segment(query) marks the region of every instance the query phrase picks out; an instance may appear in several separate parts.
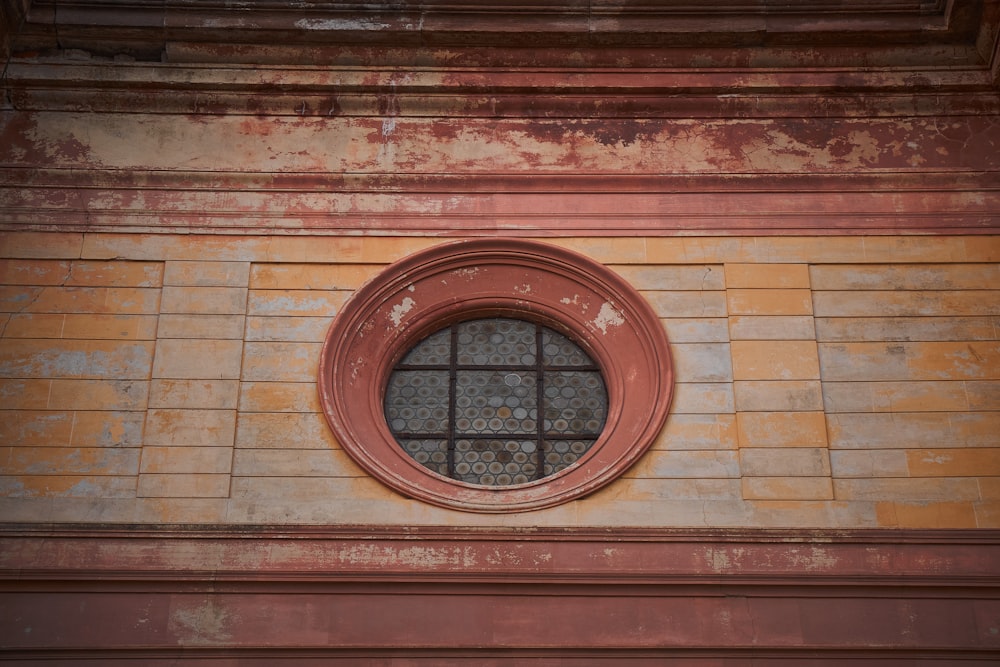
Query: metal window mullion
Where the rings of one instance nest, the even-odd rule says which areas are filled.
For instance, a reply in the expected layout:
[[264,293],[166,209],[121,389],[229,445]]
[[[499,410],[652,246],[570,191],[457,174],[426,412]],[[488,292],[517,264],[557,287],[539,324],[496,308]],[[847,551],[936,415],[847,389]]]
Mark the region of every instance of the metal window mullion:
[[545,456],[544,452],[545,418],[544,391],[544,375],[545,365],[544,358],[543,335],[541,326],[535,323],[535,341],[536,351],[535,356],[536,392],[536,441],[537,463],[536,479],[541,479],[545,476],[544,471]]
[[452,325],[450,333],[449,380],[448,423],[447,446],[447,457],[448,477],[457,479],[455,469],[456,428],[457,410],[456,404],[457,396],[458,339],[458,329],[456,325]]

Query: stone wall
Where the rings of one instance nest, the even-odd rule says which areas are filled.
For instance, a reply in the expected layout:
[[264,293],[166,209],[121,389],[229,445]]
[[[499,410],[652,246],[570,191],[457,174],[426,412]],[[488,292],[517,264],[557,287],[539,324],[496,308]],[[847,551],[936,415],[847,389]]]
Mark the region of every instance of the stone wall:
[[589,497],[547,510],[497,517],[444,510],[402,497],[366,475],[337,445],[320,411],[316,386],[320,346],[332,319],[353,290],[396,259],[441,241],[418,237],[244,237],[7,232],[0,241],[2,457],[0,512],[8,522],[312,524],[866,528],[1000,528],[1000,243],[993,237],[814,237],[574,238],[548,239],[606,264],[640,291],[657,312],[669,336],[676,373],[675,394],[667,426],[651,451],[614,483]]

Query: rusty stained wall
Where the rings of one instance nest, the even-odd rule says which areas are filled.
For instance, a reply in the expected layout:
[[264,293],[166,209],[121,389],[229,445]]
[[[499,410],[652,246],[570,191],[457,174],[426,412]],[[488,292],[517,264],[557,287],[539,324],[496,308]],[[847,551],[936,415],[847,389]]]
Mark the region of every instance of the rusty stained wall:
[[443,510],[401,497],[367,476],[339,449],[319,411],[315,384],[320,345],[331,319],[353,290],[391,261],[440,241],[430,237],[327,237],[7,232],[0,242],[0,373],[2,466],[0,512],[7,521],[559,526],[1000,528],[1000,242],[993,236],[694,237],[549,238],[608,265],[639,289],[661,318],[671,340],[677,376],[672,414],[657,444],[624,477],[589,497],[548,510],[496,517]]

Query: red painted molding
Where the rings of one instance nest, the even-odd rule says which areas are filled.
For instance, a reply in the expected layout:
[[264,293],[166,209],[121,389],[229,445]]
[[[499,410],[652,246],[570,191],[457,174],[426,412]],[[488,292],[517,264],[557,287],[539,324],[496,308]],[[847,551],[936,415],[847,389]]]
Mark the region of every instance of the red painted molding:
[[1000,653],[1000,531],[643,530],[238,526],[96,526],[4,525],[0,531],[0,659],[127,659],[143,663],[224,658],[284,664],[317,659],[379,665],[392,658],[411,664],[553,664],[649,664],[656,659],[792,659],[827,665],[848,659],[900,665],[914,659],[989,664]]
[[[547,244],[509,239],[448,242],[419,252],[390,265],[351,296],[332,323],[321,353],[318,383],[321,404],[328,421],[344,450],[375,478],[404,495],[449,508],[476,512],[517,512],[553,506],[586,495],[616,479],[650,447],[665,422],[672,396],[673,370],[667,341],[661,322],[641,295],[610,269],[575,252]],[[548,477],[521,485],[487,487],[469,484],[437,475],[412,459],[396,441],[385,422],[383,399],[389,375],[398,360],[424,337],[452,323],[483,317],[513,317],[537,322],[573,338],[600,367],[608,395],[608,414],[601,436],[577,463]]]

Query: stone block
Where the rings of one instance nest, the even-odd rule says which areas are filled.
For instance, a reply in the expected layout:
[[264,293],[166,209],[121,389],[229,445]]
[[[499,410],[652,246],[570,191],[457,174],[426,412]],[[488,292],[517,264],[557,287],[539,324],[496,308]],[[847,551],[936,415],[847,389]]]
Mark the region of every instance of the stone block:
[[163,284],[173,286],[222,287],[248,287],[251,267],[250,262],[190,261],[184,261],[174,260],[166,262],[163,275]]
[[665,427],[653,445],[654,449],[687,450],[726,450],[738,448],[736,418],[731,414],[683,414],[673,413],[669,418]]
[[177,473],[206,473],[210,474],[229,473],[232,467],[233,451],[232,447],[172,446],[143,446],[142,451],[142,462],[140,472],[160,474]]
[[775,289],[810,288],[809,267],[805,264],[727,263],[725,267],[725,280],[727,288]]
[[241,382],[239,409],[243,412],[285,412],[314,413],[321,412],[317,387],[315,383],[249,382]]
[[144,446],[181,446],[230,447],[234,444],[236,411],[230,410],[178,409],[150,409],[147,414],[144,442]]
[[964,411],[970,409],[967,382],[959,381],[921,381],[915,382],[823,382],[824,405],[827,412],[835,413],[846,412],[921,412]]
[[837,413],[827,415],[830,448],[847,449],[883,449],[902,448],[907,449],[969,447],[1000,447],[1000,412],[984,412],[948,413]]
[[[134,499],[136,494],[136,476],[50,474],[48,475],[22,475],[0,476],[0,496],[15,498],[69,498],[78,499],[89,498],[105,500],[110,499]],[[39,519],[47,522],[55,520],[50,505],[45,503],[45,516]],[[88,518],[85,513],[77,511],[66,515],[77,521],[84,521]]]
[[816,335],[812,316],[742,315],[734,315],[729,318],[729,332],[732,340],[814,340]]
[[383,270],[384,264],[269,264],[254,264],[251,269],[249,286],[255,290],[338,290],[353,291]]
[[722,265],[675,265],[667,264],[653,265],[634,265],[610,266],[610,268],[622,277],[637,290],[662,291],[712,291],[725,289],[725,281]]
[[725,343],[729,341],[729,330],[728,321],[724,318],[663,318],[661,321],[667,333],[668,339],[673,343]]
[[20,311],[28,313],[86,313],[118,315],[156,314],[159,310],[160,288],[124,287],[75,287],[47,286],[40,289],[31,300]]
[[345,291],[321,290],[255,290],[249,292],[248,313],[257,316],[288,316],[331,317],[336,314],[352,292]]
[[631,478],[692,478],[696,479],[719,478],[736,478],[740,475],[737,453],[731,450],[677,451],[651,450],[624,474]]
[[230,476],[226,474],[200,473],[188,473],[184,474],[176,473],[165,474],[147,473],[139,476],[137,496],[141,498],[160,497],[191,498],[225,498],[229,496],[230,486]]
[[902,449],[888,450],[830,450],[830,460],[833,478],[868,478],[891,477],[905,477],[909,475],[907,460],[907,451]]
[[820,382],[807,380],[775,381],[764,380],[762,381],[751,380],[733,382],[736,410],[741,411],[777,412],[822,411],[823,402]]
[[148,378],[152,360],[153,342],[130,341],[75,340],[0,339],[0,377],[21,378],[53,378],[110,379],[123,380]]
[[331,449],[340,447],[322,415],[309,413],[240,413],[238,417],[236,437],[236,447],[241,448],[316,449]]
[[95,411],[76,411],[73,416],[73,429],[70,443],[77,447],[139,447],[142,442],[146,413],[142,411],[119,411],[97,410]]
[[237,407],[239,388],[239,380],[169,379],[155,379],[150,382],[148,406],[152,408],[233,409]]
[[827,449],[802,447],[790,448],[741,448],[739,452],[740,460],[740,470],[743,476],[760,477],[828,477],[831,473],[831,467]]
[[156,354],[152,377],[174,379],[239,379],[241,370],[243,345],[241,340],[183,339],[159,339],[156,344]]
[[241,315],[172,314],[161,314],[159,320],[159,327],[158,336],[163,339],[199,339],[238,340],[243,339],[245,327],[245,317]]
[[950,529],[977,528],[976,503],[968,501],[942,502],[900,502],[886,501],[877,503],[877,517],[880,526],[894,528],[921,529]]
[[727,310],[732,315],[791,316],[811,315],[813,311],[812,294],[808,289],[728,289],[727,294]]
[[294,316],[264,317],[251,316],[246,319],[246,340],[251,341],[319,342],[324,341],[332,321],[333,317],[298,317]]
[[948,264],[919,263],[915,264],[876,264],[816,265],[809,267],[813,289],[825,291],[856,290],[981,290],[1000,285],[1000,265],[978,264]]
[[1000,318],[984,317],[872,317],[853,318],[839,317],[833,318],[819,317],[815,320],[818,341],[829,342],[925,341],[970,341],[995,340],[997,328],[1000,324]]
[[742,490],[744,499],[751,500],[830,500],[834,499],[832,483],[830,477],[800,477],[763,476],[759,477],[742,477]]
[[107,410],[126,411],[145,410],[147,403],[149,382],[144,380],[52,380],[46,408],[56,410]]
[[729,414],[734,413],[733,383],[676,383],[673,388],[673,396],[671,406],[672,415],[687,414]]
[[321,345],[317,343],[248,342],[245,346],[242,379],[246,381],[289,382],[316,382]]
[[945,502],[979,500],[979,487],[976,478],[837,478],[832,481],[837,498],[847,500],[855,499],[880,501]]
[[736,416],[740,447],[795,448],[826,447],[828,443],[825,413],[818,411],[788,412],[739,412]]
[[676,380],[680,382],[730,382],[733,378],[733,373],[729,343],[682,343],[672,345],[671,350]]
[[972,477],[991,474],[1000,477],[1000,448],[958,448],[907,450],[906,457],[909,475],[913,477]]
[[1000,315],[1000,290],[980,290],[958,292],[950,291],[819,291],[813,292],[815,315],[825,317],[914,317],[989,316]]
[[659,318],[719,318],[727,316],[726,295],[725,291],[704,291],[700,292],[690,291],[646,291],[641,293],[651,306]]
[[733,377],[738,380],[807,380],[820,378],[816,344],[811,341],[787,341],[732,341],[731,345],[733,364]]
[[78,447],[10,447],[0,449],[4,456],[3,474],[9,475],[102,476],[135,476],[139,471],[140,448]]
[[209,287],[163,286],[161,313],[171,313],[212,315],[243,315],[247,308],[247,289],[242,287]]
[[78,259],[81,255],[84,238],[83,233],[31,232],[24,232],[0,234],[0,257],[6,258],[71,259]]

